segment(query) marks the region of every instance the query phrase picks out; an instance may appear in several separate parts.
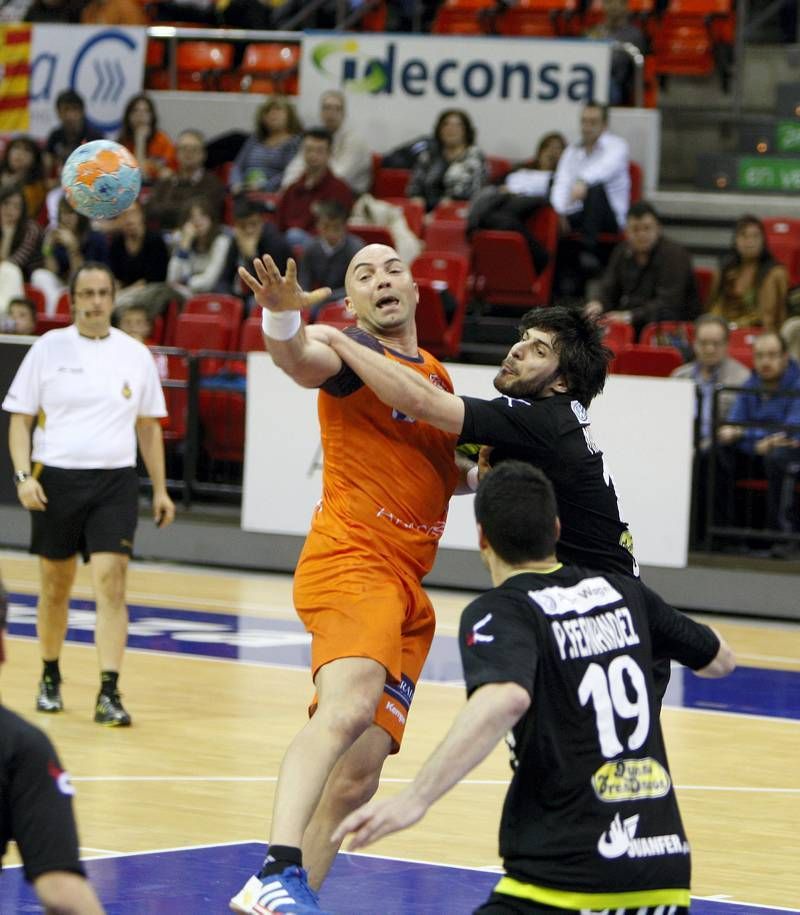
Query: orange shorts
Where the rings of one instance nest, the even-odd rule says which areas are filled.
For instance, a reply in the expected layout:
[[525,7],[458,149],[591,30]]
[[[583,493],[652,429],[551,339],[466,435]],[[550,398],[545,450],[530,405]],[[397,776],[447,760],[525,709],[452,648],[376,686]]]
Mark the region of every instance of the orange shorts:
[[349,545],[345,547],[339,542],[315,532],[307,540],[294,578],[294,601],[298,614],[312,637],[312,678],[325,663],[348,657],[367,657],[383,665],[387,672],[386,686],[375,715],[375,723],[391,734],[394,753],[399,749],[415,687],[432,642],[435,628],[434,610],[418,579],[410,572],[403,572],[374,553]]

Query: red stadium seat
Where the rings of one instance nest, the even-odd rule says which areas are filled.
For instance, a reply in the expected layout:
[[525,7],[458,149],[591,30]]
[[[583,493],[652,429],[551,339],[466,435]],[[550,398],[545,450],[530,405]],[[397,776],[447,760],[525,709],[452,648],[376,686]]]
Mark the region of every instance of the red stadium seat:
[[426,251],[416,258],[411,266],[412,274],[416,280],[426,279],[443,283],[459,304],[466,304],[467,296],[469,269],[469,259],[464,255],[447,252]]
[[298,75],[300,52],[300,44],[277,42],[262,43],[258,42],[246,46],[238,73],[227,74],[223,79],[223,87],[230,90],[250,93],[296,95],[298,90]]
[[729,346],[735,348],[744,347],[751,348],[756,338],[763,333],[763,328],[755,326],[750,327],[739,327],[731,329],[729,336]]
[[359,236],[363,241],[365,245],[372,244],[380,244],[394,247],[395,241],[391,232],[387,227],[364,224],[348,223],[348,230],[351,234]]
[[406,197],[392,197],[390,198],[381,198],[394,205],[400,207],[403,211],[408,227],[418,238],[422,238],[424,229],[425,211],[424,205],[419,202]]
[[701,306],[703,309],[709,304],[709,300],[714,277],[714,269],[706,267],[695,267],[693,271],[699,299]]
[[213,460],[241,463],[244,458],[246,403],[246,394],[237,391],[202,389],[199,394],[199,411],[200,421],[203,432],[203,445],[209,457]]
[[[229,349],[230,331],[228,327],[220,321],[218,316],[207,314],[184,313],[177,317],[174,345],[193,353],[207,350],[217,352]],[[205,375],[213,374],[219,370],[223,362],[222,358],[204,358],[201,363],[200,374]]]
[[762,220],[765,229],[768,245],[773,255],[786,266],[790,276],[790,282],[791,286],[800,285],[800,219],[796,219],[780,217],[771,217]]
[[200,314],[213,316],[227,328],[228,333],[222,349],[232,349],[237,343],[242,320],[243,302],[238,296],[213,293],[204,293],[193,296],[184,303],[183,314]]
[[65,290],[59,297],[56,307],[56,314],[67,315],[71,317],[72,313],[72,306],[69,291]]
[[650,346],[634,344],[624,348],[617,353],[611,365],[611,371],[617,374],[667,377],[677,368],[683,364],[683,359],[680,353],[675,347],[667,346]]
[[405,196],[406,188],[411,177],[411,170],[399,168],[386,168],[379,166],[375,172],[372,192],[375,197],[382,199]]
[[487,155],[486,158],[489,175],[489,183],[497,183],[506,176],[511,169],[513,164],[511,160],[503,157]]
[[30,283],[24,283],[24,295],[35,304],[37,315],[44,315],[46,310],[46,298],[44,292],[38,287]]
[[603,320],[601,324],[604,330],[603,343],[612,350],[615,354],[621,351],[621,349],[634,343],[634,333],[632,325],[623,322]]
[[469,201],[459,200],[449,200],[440,202],[435,206],[431,212],[431,218],[436,220],[440,219],[453,221],[458,220],[466,222],[470,205]]
[[694,339],[694,322],[670,321],[661,322],[651,322],[643,327],[639,337],[639,344],[661,346],[670,337],[674,338],[681,337],[688,343],[692,343]]
[[147,41],[145,65],[145,87],[152,90],[169,90],[169,72],[166,66],[166,51],[167,45],[165,41],[151,38]]
[[424,234],[426,250],[443,251],[459,254],[469,257],[470,253],[470,246],[466,236],[466,222],[462,220],[455,220],[433,219],[426,224]]
[[735,359],[750,369],[754,368],[753,350],[751,346],[745,345],[729,345],[728,352],[729,357]]
[[356,321],[355,315],[348,309],[343,301],[325,304],[317,314],[316,323],[326,324],[343,329],[347,327],[355,325]]
[[234,48],[230,42],[206,41],[183,41],[178,44],[176,57],[177,65],[177,89],[184,91],[213,91],[220,88],[220,76],[233,68]]
[[72,316],[57,313],[52,315],[39,314],[37,317],[36,332],[39,335],[43,334],[50,330],[69,326],[72,322]]
[[458,303],[453,314],[448,317],[444,309],[441,294],[442,284],[438,281],[416,276],[416,280],[419,292],[419,301],[416,313],[417,334],[420,346],[439,357],[455,357],[459,355],[466,307],[466,302]]
[[262,317],[259,309],[257,314],[252,315],[248,318],[242,324],[238,347],[241,352],[260,351],[265,351],[265,349],[262,326]]

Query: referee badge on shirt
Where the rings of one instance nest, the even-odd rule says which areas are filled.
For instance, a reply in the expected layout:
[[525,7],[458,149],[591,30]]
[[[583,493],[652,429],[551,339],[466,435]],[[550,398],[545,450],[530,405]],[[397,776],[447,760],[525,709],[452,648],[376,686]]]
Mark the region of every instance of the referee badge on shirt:
[[123,382],[122,392],[121,390],[122,396],[126,399],[130,399],[132,395],[132,389],[127,381]]

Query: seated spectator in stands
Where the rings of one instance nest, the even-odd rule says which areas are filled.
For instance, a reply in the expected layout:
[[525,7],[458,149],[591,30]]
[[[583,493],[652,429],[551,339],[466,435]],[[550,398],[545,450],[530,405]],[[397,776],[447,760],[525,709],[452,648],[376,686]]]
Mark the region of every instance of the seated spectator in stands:
[[28,218],[26,202],[22,189],[18,185],[0,186],[0,264],[7,262],[19,268],[23,275],[25,281],[29,281],[33,270],[42,264],[41,244],[41,229],[33,219]]
[[508,193],[549,198],[552,183],[557,165],[567,145],[566,139],[560,132],[550,132],[541,138],[533,158],[516,164],[512,168],[502,179],[502,186]]
[[329,132],[323,128],[312,128],[304,132],[302,144],[304,170],[300,178],[283,191],[277,210],[278,227],[285,233],[288,244],[306,247],[316,231],[316,218],[313,208],[315,204],[324,200],[338,200],[349,214],[354,200],[353,190],[344,182],[335,176],[329,167],[332,140]]
[[765,330],[778,331],[786,317],[786,304],[789,282],[787,269],[775,259],[769,249],[763,224],[756,216],[745,215],[736,222],[734,230],[733,247],[721,262],[720,270],[714,280],[710,297],[710,311],[721,316],[730,323],[739,326],[762,326]]
[[117,326],[125,333],[142,343],[147,344],[153,330],[153,322],[147,308],[142,305],[131,305],[120,310],[117,320]]
[[[347,231],[348,210],[338,200],[322,200],[314,206],[317,237],[311,241],[304,251],[300,264],[298,277],[301,288],[308,291],[323,287],[330,287],[333,293],[326,301],[335,301],[345,297],[344,282],[347,268],[352,258],[364,245],[363,240]],[[312,311],[312,319],[316,315],[323,302]]]
[[177,163],[176,172],[156,182],[145,207],[147,222],[162,232],[179,228],[181,218],[190,200],[202,197],[208,201],[217,219],[221,219],[225,192],[225,188],[215,175],[207,171],[204,166],[206,154],[204,137],[200,131],[190,129],[180,132],[175,146]]
[[800,364],[800,316],[794,316],[787,319],[782,326],[780,332],[786,343],[790,357]]
[[280,188],[284,171],[299,149],[302,138],[302,126],[293,105],[285,99],[274,97],[264,102],[259,108],[256,114],[254,135],[248,138],[237,155],[230,173],[230,190],[235,194],[245,191],[277,192]]
[[103,139],[104,135],[93,127],[86,118],[84,99],[73,89],[65,89],[57,95],[55,107],[60,124],[48,134],[45,148],[44,159],[47,180],[52,187],[58,184],[57,179],[65,160],[78,146],[94,140]]
[[[706,451],[710,445],[712,428],[714,393],[718,387],[740,387],[747,382],[751,374],[749,368],[728,355],[729,329],[727,323],[718,316],[706,314],[700,316],[695,323],[695,333],[693,345],[695,359],[671,372],[674,378],[691,378],[699,388],[698,445],[701,451]],[[723,421],[727,418],[736,396],[734,392],[721,392],[718,401],[718,419]]]
[[158,130],[158,118],[154,103],[147,94],[141,93],[130,98],[123,112],[122,129],[117,140],[134,155],[141,168],[143,183],[152,185],[157,179],[169,176],[176,168],[175,150],[171,139],[162,131]]
[[[320,108],[321,126],[331,133],[332,143],[329,165],[332,172],[351,187],[357,195],[368,192],[372,181],[372,156],[368,145],[356,131],[344,126],[345,110],[345,95],[337,90],[327,90],[320,98]],[[286,167],[281,186],[286,187],[297,180],[305,168],[301,150]]]
[[10,140],[0,161],[0,185],[18,185],[23,189],[27,211],[31,218],[37,219],[45,200],[46,192],[42,154],[36,141],[26,135],[19,135]]
[[201,198],[188,203],[182,227],[176,235],[172,255],[167,268],[167,282],[185,287],[193,294],[213,292],[218,290],[231,243],[231,238],[222,228],[209,203]]
[[[628,0],[603,0],[604,19],[585,33],[586,38],[603,39],[633,46],[643,54],[648,50],[648,42],[644,33],[631,19],[628,7]],[[631,54],[620,48],[613,48],[612,53],[609,86],[609,104],[614,106],[633,103],[633,84],[635,73],[635,67]]]
[[81,9],[83,5],[83,0],[34,0],[25,16],[25,21],[29,23],[43,23],[52,24],[56,23],[69,24],[78,23]]
[[109,249],[106,234],[92,230],[90,220],[73,209],[63,196],[58,203],[58,221],[56,226],[45,231],[42,247],[44,266],[32,272],[31,281],[43,291],[46,301],[46,314],[54,314],[59,298],[69,284],[70,278],[85,261],[109,263]]
[[[724,525],[734,523],[732,494],[736,480],[742,477],[765,476],[768,484],[767,497],[766,528],[789,533],[798,529],[794,490],[800,463],[800,366],[790,358],[783,338],[777,332],[764,332],[753,342],[754,371],[744,386],[750,390],[738,394],[724,424],[717,430],[717,439],[721,446],[717,451],[716,520]],[[798,427],[793,430],[780,430],[766,426],[738,426],[738,422],[781,424]]]
[[628,212],[624,240],[615,247],[608,266],[598,284],[594,297],[584,306],[587,316],[606,315],[609,319],[632,324],[637,335],[647,323],[661,321],[691,321],[699,314],[700,304],[689,252],[681,245],[664,236],[657,212],[651,204],[641,201],[632,206]]
[[608,107],[591,100],[583,108],[580,120],[581,139],[568,145],[558,163],[550,196],[551,204],[559,215],[562,234],[577,231],[581,233],[580,265],[586,275],[595,275],[602,266],[598,256],[598,235],[604,232],[618,232],[624,227],[630,200],[629,150],[627,141],[608,132]]
[[440,203],[452,200],[472,200],[488,180],[488,168],[484,153],[475,145],[476,129],[465,111],[458,109],[447,109],[439,115],[434,130],[434,142],[419,155],[415,163],[409,183],[406,188],[406,196],[420,201],[429,212]]
[[8,312],[3,324],[3,332],[18,335],[35,335],[37,321],[36,306],[30,299],[23,297],[18,297],[11,300],[8,305]]
[[237,295],[245,302],[245,311],[249,313],[254,303],[252,292],[240,279],[238,272],[240,265],[252,272],[254,258],[269,254],[275,262],[282,275],[285,273],[287,258],[291,255],[291,250],[282,233],[270,222],[264,220],[264,207],[260,202],[242,196],[235,201],[233,214],[234,222],[231,242],[220,279],[219,291]]
[[136,202],[117,219],[118,230],[113,233],[110,245],[109,260],[112,271],[121,289],[133,286],[143,286],[150,283],[163,283],[166,279],[169,254],[166,244],[160,233],[147,230],[143,210],[140,203]]

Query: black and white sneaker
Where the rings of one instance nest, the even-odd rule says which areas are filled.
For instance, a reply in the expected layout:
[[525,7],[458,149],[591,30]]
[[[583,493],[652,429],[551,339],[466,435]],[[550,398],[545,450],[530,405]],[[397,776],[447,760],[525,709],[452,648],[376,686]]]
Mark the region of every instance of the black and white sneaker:
[[111,727],[123,727],[131,725],[131,717],[122,705],[119,692],[115,690],[113,694],[109,696],[102,692],[98,694],[94,717],[95,722]]
[[60,681],[55,681],[48,679],[42,679],[39,684],[39,690],[36,701],[36,710],[41,712],[52,713],[56,713],[63,710],[63,702],[60,691]]

